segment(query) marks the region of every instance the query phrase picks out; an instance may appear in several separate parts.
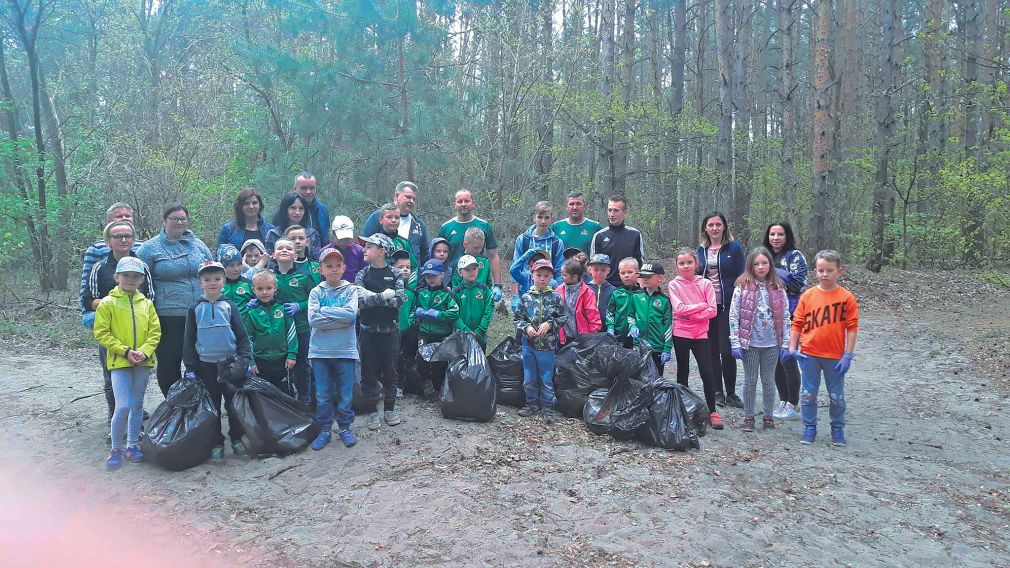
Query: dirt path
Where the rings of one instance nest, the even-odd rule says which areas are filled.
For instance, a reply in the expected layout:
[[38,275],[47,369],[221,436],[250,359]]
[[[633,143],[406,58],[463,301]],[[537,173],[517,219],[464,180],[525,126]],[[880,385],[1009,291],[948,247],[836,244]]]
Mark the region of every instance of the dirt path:
[[[924,317],[869,310],[863,313],[857,358],[847,382],[849,448],[829,447],[825,427],[815,446],[799,445],[799,422],[780,423],[775,432],[742,434],[740,411],[727,411],[727,430],[703,437],[701,452],[670,453],[589,434],[576,419],[547,428],[539,421],[520,420],[513,409],[501,407],[493,424],[468,424],[442,420],[433,406],[409,400],[405,405],[406,424],[372,433],[359,427],[360,444],[349,450],[335,443],[319,453],[195,468],[170,474],[148,465],[129,466],[114,474],[103,472],[104,401],[100,395],[68,404],[72,398],[97,392],[99,372],[91,350],[41,364],[27,353],[0,353],[0,451],[4,482],[26,476],[37,490],[79,496],[84,509],[103,516],[113,513],[135,528],[140,545],[163,548],[190,560],[263,566],[528,565],[857,566],[905,564],[975,566],[1010,565],[1006,535],[1010,533],[1010,406],[1005,389],[992,387],[997,378],[973,372],[974,336],[985,337],[969,318]],[[994,312],[1009,313],[1010,299],[989,299]],[[146,403],[151,410],[161,398],[153,385]],[[1007,330],[1005,317],[992,328]],[[5,507],[9,517],[20,516],[15,508]]]

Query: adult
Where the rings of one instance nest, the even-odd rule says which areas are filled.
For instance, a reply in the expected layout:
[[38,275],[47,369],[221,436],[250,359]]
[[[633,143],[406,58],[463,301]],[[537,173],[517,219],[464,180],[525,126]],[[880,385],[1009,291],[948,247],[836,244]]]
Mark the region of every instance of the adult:
[[[89,245],[84,254],[82,264],[82,271],[79,289],[79,300],[82,312],[82,324],[90,330],[93,326],[95,310],[89,310],[84,300],[88,282],[94,263],[107,256],[110,251],[109,245],[103,238]],[[133,224],[133,207],[124,202],[115,202],[107,209],[105,225],[114,221],[125,221]],[[133,246],[134,252],[141,243],[134,241]]]
[[455,266],[459,259],[464,253],[463,241],[467,230],[471,227],[479,227],[485,234],[484,248],[484,255],[490,262],[492,279],[494,284],[492,290],[493,301],[496,303],[502,300],[501,283],[501,263],[497,248],[497,243],[491,223],[475,215],[475,202],[471,191],[467,189],[461,189],[454,195],[454,209],[458,212],[456,216],[443,224],[440,228],[438,236],[445,239],[448,243],[450,256],[447,265]]
[[327,207],[317,199],[317,180],[311,172],[303,171],[297,175],[294,181],[293,191],[303,198],[305,206],[305,217],[300,224],[307,229],[313,229],[323,238],[330,226],[330,217]]
[[[604,253],[616,264],[627,257],[636,258],[640,267],[644,260],[644,240],[639,230],[626,225],[625,220],[628,213],[628,201],[623,195],[615,194],[609,198],[607,207],[608,227],[597,231],[592,238],[588,258]],[[619,275],[619,271],[612,271],[606,279],[617,288],[624,287]]]
[[745,264],[745,252],[741,244],[734,240],[726,219],[722,213],[714,211],[704,216],[701,223],[700,238],[701,243],[697,248],[697,254],[700,262],[696,272],[711,281],[716,293],[717,316],[709,320],[708,338],[712,341],[712,372],[717,384],[721,375],[724,388],[716,393],[716,403],[740,408],[744,407],[742,401],[735,391],[737,370],[736,361],[731,354],[729,338],[729,312],[736,279],[743,273]]
[[[808,265],[803,253],[796,248],[794,233],[789,222],[774,222],[767,227],[764,239],[764,245],[773,255],[773,264],[778,275],[785,282],[790,317],[794,311],[804,287],[808,273]],[[801,416],[797,406],[801,381],[801,377],[797,361],[792,358],[784,362],[780,360],[776,368],[775,377],[780,401],[773,412],[773,417],[781,419],[797,419]]]
[[[429,249],[429,239],[428,230],[422,219],[415,213],[417,185],[409,181],[401,181],[394,190],[393,202],[399,208],[401,220],[398,231],[400,236],[408,241],[418,262],[422,264],[428,259]],[[366,237],[382,231],[380,219],[382,214],[381,209],[372,213],[367,219],[362,230],[362,236]]]
[[604,227],[600,223],[585,216],[586,208],[586,199],[583,193],[578,191],[573,191],[567,195],[567,205],[568,217],[553,223],[551,228],[564,244],[564,248],[579,248],[589,257],[594,235]]
[[272,219],[273,227],[267,233],[264,244],[268,252],[272,254],[274,248],[274,244],[280,237],[284,236],[284,232],[292,225],[298,225],[304,228],[309,242],[309,257],[313,257],[313,253],[318,253],[322,245],[322,236],[314,228],[306,227],[303,222],[309,221],[307,201],[299,194],[292,191],[283,196]]
[[219,234],[217,244],[219,248],[226,244],[231,244],[238,250],[242,250],[244,242],[254,239],[264,242],[269,231],[274,228],[273,224],[263,219],[262,215],[264,204],[261,196],[254,187],[246,187],[239,191],[233,205],[234,218],[223,225]]
[[152,286],[156,292],[155,307],[161,323],[162,337],[156,350],[157,362],[157,381],[162,392],[166,397],[171,386],[182,378],[181,368],[184,336],[188,309],[202,294],[197,275],[197,271],[201,263],[213,260],[213,256],[205,243],[190,230],[190,218],[188,210],[184,205],[177,204],[166,207],[163,214],[163,225],[159,234],[142,245],[136,255],[148,265],[152,279]]
[[[94,263],[88,277],[82,302],[86,314],[91,314],[91,320],[102,298],[106,297],[117,284],[114,277],[119,259],[129,256],[136,256],[133,248],[135,236],[134,226],[129,221],[119,220],[106,225],[103,232],[105,244],[109,251],[106,255]],[[99,344],[99,354],[104,377],[104,392],[107,405],[108,417],[110,421],[115,410],[115,397],[113,391],[110,372],[106,363],[106,349]],[[150,285],[151,276],[145,265],[145,280],[138,289],[146,297],[153,300]]]

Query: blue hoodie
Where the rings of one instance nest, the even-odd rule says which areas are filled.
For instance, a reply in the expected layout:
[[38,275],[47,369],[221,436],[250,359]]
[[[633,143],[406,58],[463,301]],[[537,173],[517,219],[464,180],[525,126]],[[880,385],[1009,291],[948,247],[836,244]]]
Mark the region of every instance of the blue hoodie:
[[554,267],[554,279],[561,282],[561,267],[564,261],[563,255],[564,245],[560,238],[549,228],[544,236],[535,236],[536,224],[529,227],[525,232],[517,237],[515,247],[513,259],[517,259],[521,257],[528,251],[536,249],[541,249],[549,252],[551,261]]
[[356,286],[343,280],[334,288],[324,281],[310,291],[308,302],[308,320],[311,330],[308,358],[347,359],[359,360],[355,326],[358,310],[358,290]]

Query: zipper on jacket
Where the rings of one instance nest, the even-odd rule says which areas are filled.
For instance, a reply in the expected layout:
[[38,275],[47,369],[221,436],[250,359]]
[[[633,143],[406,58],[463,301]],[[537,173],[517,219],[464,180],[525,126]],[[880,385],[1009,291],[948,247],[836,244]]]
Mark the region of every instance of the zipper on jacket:
[[129,297],[131,312],[131,318],[133,329],[133,348],[135,351],[137,344],[137,329],[135,312],[134,309],[133,297],[132,293]]

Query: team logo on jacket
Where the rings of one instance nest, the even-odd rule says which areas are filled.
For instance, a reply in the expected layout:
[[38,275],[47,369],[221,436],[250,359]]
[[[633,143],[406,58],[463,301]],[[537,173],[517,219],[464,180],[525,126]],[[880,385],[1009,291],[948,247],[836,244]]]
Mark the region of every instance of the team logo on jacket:
[[610,241],[609,237],[605,237],[602,242],[608,242]]
[[273,314],[273,318],[276,319],[283,319],[284,315],[283,310],[275,310]]
[[433,300],[433,305],[436,305],[441,303],[443,299],[441,296],[435,296]]
[[298,278],[291,278],[289,281],[289,286],[293,288],[296,288],[300,286],[300,282]]
[[581,233],[579,233],[583,236],[587,236],[588,235],[588,231],[586,229],[582,229]]
[[243,288],[240,287],[236,289],[236,293],[242,295],[246,295],[248,292]]
[[657,308],[661,307],[662,304],[660,299],[657,298],[653,303],[654,307],[658,307]]
[[484,297],[483,293],[479,291],[477,291],[475,295],[476,299],[482,300]]

